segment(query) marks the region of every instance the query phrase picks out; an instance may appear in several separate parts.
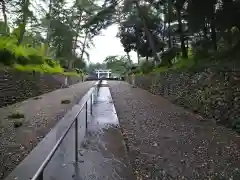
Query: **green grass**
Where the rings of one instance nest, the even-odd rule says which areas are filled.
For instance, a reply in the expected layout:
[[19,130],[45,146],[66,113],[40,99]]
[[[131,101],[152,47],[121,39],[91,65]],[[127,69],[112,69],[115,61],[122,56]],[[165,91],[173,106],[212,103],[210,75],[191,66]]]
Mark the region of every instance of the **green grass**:
[[170,68],[168,67],[163,67],[165,66],[161,67],[155,68],[153,70],[153,74],[155,72],[166,72],[170,70]]
[[27,72],[31,72],[33,71],[43,73],[63,73],[63,68],[60,67],[60,65],[53,67],[49,66],[48,64],[36,65],[26,65],[14,64],[12,67],[17,70],[20,71]]
[[[45,63],[46,64],[36,65],[25,65],[15,64],[11,67],[14,69],[18,71],[25,72],[33,72],[33,71],[41,73],[56,74],[61,74],[67,76],[72,76],[81,77],[81,75],[85,76],[83,75],[85,74],[78,74],[77,72],[73,71],[68,72],[64,72],[64,70],[60,65],[56,65],[53,67],[52,67]],[[8,66],[4,66],[4,65],[1,67],[5,67],[9,68]]]
[[64,72],[64,70],[56,59],[53,59],[45,55],[45,50],[43,45],[39,45],[36,47],[31,47],[23,43],[22,44],[18,46],[17,44],[17,40],[15,36],[9,35],[11,36],[1,36],[0,39],[0,68],[12,68],[18,71],[29,72],[31,72],[35,71],[36,72],[45,73],[60,74],[68,76],[81,76],[76,71],[72,70],[72,72]]
[[181,59],[170,68],[171,69],[176,70],[181,69],[179,70],[183,69],[184,70],[189,69],[193,67],[195,63],[192,57],[190,57],[186,59],[180,58]]

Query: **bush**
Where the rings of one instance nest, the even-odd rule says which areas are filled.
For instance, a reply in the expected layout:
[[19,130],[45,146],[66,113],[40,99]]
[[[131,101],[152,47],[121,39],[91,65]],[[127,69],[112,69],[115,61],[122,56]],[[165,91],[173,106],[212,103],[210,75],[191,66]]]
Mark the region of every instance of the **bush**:
[[31,64],[44,64],[44,60],[42,56],[31,54],[33,55],[29,55],[30,63]]
[[[1,63],[8,66],[12,66],[16,69],[20,71],[33,71],[37,72],[58,73],[63,73],[63,70],[59,64],[59,63],[54,60],[53,59],[44,57],[44,53],[41,50],[41,48],[34,48],[28,45],[20,44],[22,45],[17,45],[17,41],[16,37],[12,36],[1,36],[0,39],[0,63]],[[76,71],[75,74],[77,74]]]
[[180,58],[178,62],[174,64],[171,68],[172,69],[177,70],[175,69],[187,70],[191,68],[195,65],[195,62],[193,58],[190,58],[186,59]]
[[154,69],[154,65],[152,61],[144,61],[140,66],[140,71],[145,74],[149,73]]
[[26,65],[14,64],[13,66],[16,70],[21,71],[33,72],[32,71],[43,73],[63,73],[63,69],[60,66],[60,65],[55,66],[54,68],[49,66],[48,64],[36,65]]
[[0,50],[0,62],[4,64],[5,65],[12,65],[14,62],[14,54],[13,56],[12,52],[5,48],[1,49]]
[[175,48],[171,48],[161,53],[161,57],[162,63],[161,61],[161,66],[172,66],[172,61],[175,57],[179,55],[179,49],[174,47]]
[[75,67],[75,70],[79,75],[82,71],[80,69],[76,68]]
[[31,64],[30,63],[30,61],[28,57],[22,56],[17,56],[16,59],[17,59],[17,63],[23,65]]
[[30,64],[30,57],[29,59],[28,53],[25,47],[22,46],[18,46],[14,48],[13,51],[16,61],[16,63],[23,65]]
[[50,58],[46,58],[45,61],[50,67],[55,67],[57,64],[55,60],[54,62],[54,60]]
[[211,45],[211,41],[207,40],[201,40],[197,41],[192,44],[193,48],[192,47],[194,58],[197,59],[203,59],[209,57],[210,55],[209,49],[211,49],[212,43]]
[[0,62],[4,64],[5,65],[12,65],[14,63],[14,59],[15,59],[14,55],[12,51],[15,47],[12,43],[9,38],[4,37],[0,37]]

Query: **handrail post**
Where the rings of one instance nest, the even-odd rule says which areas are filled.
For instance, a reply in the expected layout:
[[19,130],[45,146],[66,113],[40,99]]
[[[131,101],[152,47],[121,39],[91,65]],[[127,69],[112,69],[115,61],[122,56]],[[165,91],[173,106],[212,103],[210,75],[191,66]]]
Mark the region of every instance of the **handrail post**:
[[78,117],[76,117],[75,122],[75,161],[77,164],[78,160]]
[[85,122],[85,130],[86,128],[85,133],[87,133],[88,124],[87,119],[88,121],[87,115],[88,117],[88,107],[87,109],[88,103],[86,101],[86,110],[85,117],[86,115],[85,119],[86,117]]
[[75,141],[74,145],[75,151],[75,162],[78,163],[78,142],[78,128],[79,130],[78,123],[78,117],[80,113],[84,109],[84,105],[85,105],[86,110],[85,115],[85,134],[87,134],[88,126],[88,102],[90,98],[90,109],[91,116],[93,113],[93,106],[94,102],[97,98],[98,92],[96,91],[100,90],[95,87],[91,92],[91,93],[90,97],[88,95],[88,98],[85,104],[82,104],[80,109],[78,113],[76,114],[75,119],[72,120],[71,123],[58,140],[52,149],[34,175],[31,180],[43,180],[44,170],[48,164],[51,160],[57,150],[68,133],[73,127],[73,124],[75,124]]
[[93,96],[92,98],[93,94],[92,93],[90,99],[91,103],[90,106],[91,116],[93,112],[93,106],[92,108],[93,104]]

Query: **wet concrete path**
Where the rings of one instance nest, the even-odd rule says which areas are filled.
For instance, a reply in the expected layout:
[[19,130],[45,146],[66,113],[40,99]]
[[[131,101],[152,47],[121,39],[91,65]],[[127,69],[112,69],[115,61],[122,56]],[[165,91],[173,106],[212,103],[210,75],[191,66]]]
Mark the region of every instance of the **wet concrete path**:
[[[93,116],[90,112],[90,101],[88,101],[88,111],[87,115],[88,123],[88,129],[87,134],[85,128],[86,108],[79,114],[78,119],[79,130],[78,132],[79,148],[78,152],[79,160],[76,164],[74,158],[75,151],[74,146],[74,125],[67,135],[60,146],[53,158],[48,165],[44,172],[44,180],[64,180],[68,179],[79,180],[122,180],[120,179],[130,180],[135,179],[128,159],[122,135],[119,126],[118,120],[112,100],[110,92],[106,81],[103,81],[103,85],[99,91],[98,96],[93,105]],[[36,171],[36,170],[54,145],[70,122],[72,117],[74,117],[80,105],[75,105],[57,125],[19,166],[7,177],[7,180],[14,179],[20,180],[25,179],[30,179]],[[81,101],[84,101],[85,96]]]
[[99,92],[99,96],[93,109],[93,117],[89,123],[88,129],[88,133],[80,149],[80,152],[82,155],[78,164],[78,171],[75,179],[87,179],[91,180],[95,179],[110,180],[130,180],[134,179],[127,155],[122,135],[120,130],[119,123],[112,100],[110,92],[108,87],[101,87]]

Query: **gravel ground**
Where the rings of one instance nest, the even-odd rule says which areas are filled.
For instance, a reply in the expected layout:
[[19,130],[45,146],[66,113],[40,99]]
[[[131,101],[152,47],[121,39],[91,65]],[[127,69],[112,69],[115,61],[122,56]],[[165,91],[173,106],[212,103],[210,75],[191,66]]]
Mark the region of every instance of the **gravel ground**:
[[137,88],[133,88],[125,82],[117,82],[111,81],[109,84],[116,109],[129,151],[130,160],[136,176],[138,180],[162,180],[160,179],[168,180],[172,179],[177,180],[183,179],[194,180],[221,180],[225,179],[234,180],[240,180],[240,136],[228,129],[218,126],[214,123],[174,105],[167,100],[159,96],[154,95],[144,90]]
[[[39,99],[33,98],[27,100],[7,107],[0,108],[0,173],[0,179],[2,179],[8,175],[24,158],[51,129],[63,116],[73,105],[77,103],[90,88],[95,82],[82,82],[84,83],[79,83],[64,89],[60,89],[46,94],[41,95]],[[12,114],[16,112],[24,113],[24,118],[20,119],[14,119],[7,117]],[[19,127],[14,129],[14,123],[19,121],[23,124]],[[61,101],[64,100],[70,100],[70,104],[62,104]]]

